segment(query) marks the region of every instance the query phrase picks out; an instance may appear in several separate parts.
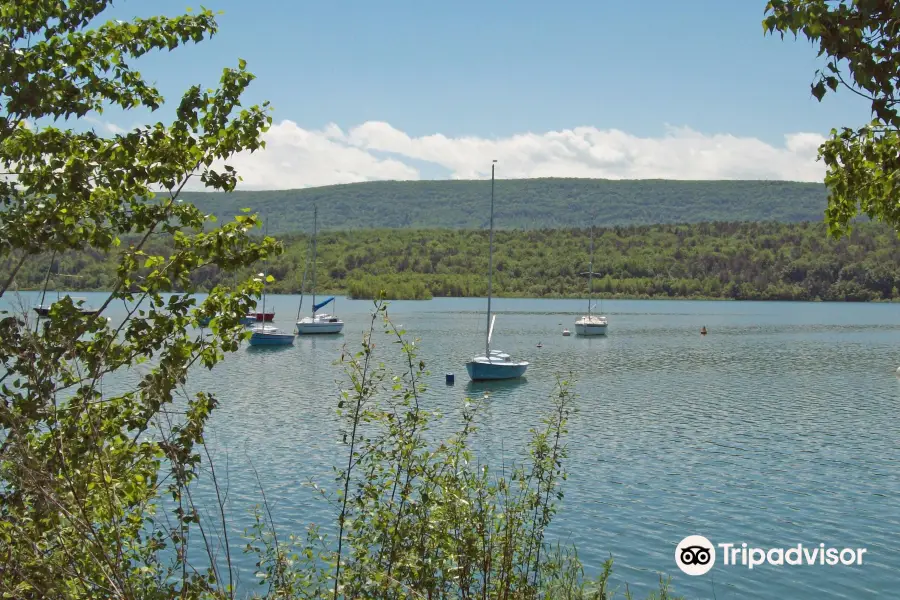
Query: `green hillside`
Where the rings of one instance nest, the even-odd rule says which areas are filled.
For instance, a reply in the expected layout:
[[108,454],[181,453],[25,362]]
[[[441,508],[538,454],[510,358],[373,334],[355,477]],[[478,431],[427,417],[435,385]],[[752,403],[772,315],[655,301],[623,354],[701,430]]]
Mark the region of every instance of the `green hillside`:
[[[771,300],[900,300],[900,239],[887,225],[862,223],[840,241],[827,238],[825,223],[769,223],[712,223],[617,227],[596,230],[595,242],[595,290],[604,297],[717,298]],[[319,292],[348,293],[357,298],[374,296],[384,289],[390,298],[426,298],[432,296],[483,296],[487,294],[488,232],[452,230],[380,230],[327,232],[319,238],[317,279]],[[588,229],[546,230],[500,231],[495,240],[493,292],[499,296],[582,297],[588,283],[582,275],[589,262],[589,233]],[[115,282],[116,256],[68,253],[54,263],[48,288],[109,289]],[[308,236],[292,235],[283,237],[285,252],[269,261],[268,272],[277,279],[268,289],[279,294],[299,291],[306,263]],[[19,289],[40,289],[47,274],[49,254],[26,263],[15,279]],[[193,272],[192,280],[199,292],[235,280],[209,266]],[[146,252],[166,256],[171,252],[171,240],[160,236],[149,242]],[[242,271],[240,280],[251,276],[258,268]],[[58,277],[55,273],[79,273],[78,278]]]
[[[597,226],[687,223],[719,221],[766,221],[793,222],[822,220],[826,202],[826,192],[823,184],[776,181],[731,181],[613,180],[548,178],[548,179],[497,180],[495,215],[497,229],[526,229],[583,227],[594,215]],[[485,227],[489,216],[490,181],[444,181],[372,182],[283,191],[245,191],[228,194],[186,193],[183,198],[194,203],[205,212],[228,218],[238,214],[241,208],[250,208],[269,218],[269,233],[279,234],[310,230],[314,203],[319,207],[320,225],[323,229],[428,228],[473,229]]]

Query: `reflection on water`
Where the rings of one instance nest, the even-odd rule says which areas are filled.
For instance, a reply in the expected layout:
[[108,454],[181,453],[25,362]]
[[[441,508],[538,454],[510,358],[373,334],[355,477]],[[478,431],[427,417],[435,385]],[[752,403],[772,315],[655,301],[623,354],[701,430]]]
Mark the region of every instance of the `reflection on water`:
[[466,394],[471,397],[475,397],[484,395],[499,400],[507,398],[518,391],[519,388],[527,383],[527,377],[524,376],[516,379],[500,380],[491,380],[475,381],[469,380],[465,385]]
[[[570,419],[568,476],[564,501],[548,536],[576,544],[591,576],[612,552],[618,582],[628,582],[636,597],[645,597],[662,571],[673,576],[675,591],[692,598],[867,598],[893,590],[900,561],[900,381],[893,371],[900,365],[900,306],[888,304],[765,303],[664,301],[603,301],[610,324],[608,337],[562,337],[561,326],[571,327],[585,306],[581,300],[499,299],[495,303],[499,311],[493,342],[517,358],[530,361],[526,380],[468,382],[464,363],[484,347],[483,299],[438,299],[427,302],[392,302],[389,314],[419,341],[417,352],[430,371],[421,405],[446,416],[433,424],[432,435],[446,436],[460,427],[459,414],[467,396],[478,404],[476,450],[480,461],[507,464],[521,457],[530,432],[550,408],[557,376],[572,380],[577,411]],[[242,554],[239,534],[251,521],[246,511],[261,499],[251,464],[256,465],[280,531],[300,533],[309,523],[332,524],[335,511],[304,485],[310,478],[327,487],[333,483],[332,465],[345,456],[335,411],[339,390],[348,383],[339,361],[342,351],[355,352],[370,321],[371,301],[342,301],[339,315],[346,323],[342,336],[298,336],[293,347],[242,348],[210,372],[199,368],[188,381],[192,389],[209,390],[221,401],[206,436],[221,473],[227,467],[232,536],[245,590],[252,585],[253,558]],[[825,544],[868,548],[864,565],[851,567],[768,567],[751,570],[716,566],[707,576],[692,578],[680,573],[674,563],[675,544],[689,534],[704,535],[715,543],[743,542],[760,547]],[[279,328],[291,330],[299,297],[269,296]],[[399,370],[405,364],[398,347],[376,327],[376,356]],[[456,374],[456,386],[444,385],[447,372]],[[103,298],[81,293],[97,306]]]
[[252,345],[246,344],[246,351],[252,353],[276,353],[290,350],[293,346],[289,345]]

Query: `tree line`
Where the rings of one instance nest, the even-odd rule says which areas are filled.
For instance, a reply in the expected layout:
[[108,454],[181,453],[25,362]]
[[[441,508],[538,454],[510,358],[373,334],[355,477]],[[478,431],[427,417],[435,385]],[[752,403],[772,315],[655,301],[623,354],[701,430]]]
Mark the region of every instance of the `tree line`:
[[[701,298],[763,300],[879,301],[900,299],[900,242],[891,228],[876,223],[859,223],[849,235],[837,240],[828,237],[825,223],[718,222],[674,225],[622,226],[594,229],[594,292],[606,298]],[[481,230],[369,230],[326,232],[319,235],[316,274],[318,292],[346,294],[356,298],[372,298],[384,292],[388,299],[416,299],[483,296],[487,294],[488,232]],[[495,232],[493,292],[499,296],[552,297],[579,297],[587,294],[590,257],[590,228]],[[41,289],[49,271],[48,290],[106,290],[116,281],[117,255],[90,250],[61,254],[51,264],[48,255],[28,262],[15,277],[19,289]],[[309,243],[308,235],[296,234],[281,238],[285,252],[269,261],[266,271],[276,279],[267,286],[271,293],[299,293],[303,285]],[[196,291],[209,291],[217,285],[243,280],[262,268],[262,264],[249,267],[236,274],[226,274],[213,265],[204,265],[190,273],[190,283]],[[148,243],[147,253],[166,256],[171,252],[172,238],[158,235]],[[307,291],[313,274],[307,273]]]

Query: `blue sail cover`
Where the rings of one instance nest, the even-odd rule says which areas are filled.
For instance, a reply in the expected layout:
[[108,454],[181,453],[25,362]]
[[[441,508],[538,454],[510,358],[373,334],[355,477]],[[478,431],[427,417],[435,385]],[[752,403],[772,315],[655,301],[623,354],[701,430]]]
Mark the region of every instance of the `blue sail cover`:
[[330,297],[324,301],[313,306],[313,312],[317,311],[321,308],[334,300],[334,297]]

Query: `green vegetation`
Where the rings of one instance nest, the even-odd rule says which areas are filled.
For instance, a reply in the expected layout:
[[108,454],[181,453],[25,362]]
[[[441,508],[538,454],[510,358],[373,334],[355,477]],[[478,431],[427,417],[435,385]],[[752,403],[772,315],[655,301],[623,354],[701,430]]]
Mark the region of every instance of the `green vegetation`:
[[[498,180],[496,187],[495,227],[499,229],[531,229],[584,227],[593,218],[597,226],[687,223],[718,221],[766,221],[793,222],[822,220],[826,204],[826,193],[823,184],[774,181],[700,181],[553,179]],[[391,181],[362,183],[283,191],[238,191],[228,194],[184,193],[185,200],[194,203],[204,212],[229,220],[246,207],[270,217],[269,233],[280,235],[312,230],[313,203],[318,206],[320,229],[333,230],[388,228],[436,229],[478,229],[488,227],[490,183],[486,181]]]
[[829,194],[826,218],[832,235],[842,235],[856,215],[865,215],[900,229],[900,74],[900,18],[896,2],[860,0],[845,1],[823,0],[769,0],[763,25],[767,33],[803,35],[814,45],[825,60],[825,69],[817,71],[811,87],[812,94],[821,101],[827,95],[843,88],[870,102],[872,120],[856,128],[832,129],[830,138],[820,147],[819,154],[827,166],[825,181]]
[[[211,368],[246,336],[239,320],[261,291],[261,282],[239,282],[233,290],[218,289],[199,307],[191,296],[167,296],[173,288],[192,289],[188,276],[193,270],[213,267],[226,271],[254,264],[277,250],[274,240],[247,236],[258,220],[248,215],[208,231],[203,214],[178,198],[181,188],[194,176],[212,190],[228,191],[237,183],[233,169],[209,167],[241,151],[258,149],[270,120],[266,106],[242,106],[240,98],[253,78],[243,63],[224,70],[216,89],[190,88],[179,101],[176,121],[137,128],[105,139],[90,131],[68,129],[76,119],[108,109],[158,109],[164,98],[130,66],[146,54],[204,40],[218,30],[213,13],[205,10],[183,16],[96,22],[111,1],[47,2],[0,0],[0,162],[4,176],[0,181],[0,260],[5,266],[0,298],[8,292],[17,274],[32,268],[32,261],[86,249],[103,255],[119,247],[106,284],[112,291],[96,316],[81,315],[68,300],[54,305],[49,318],[38,323],[3,310],[0,317],[0,596],[19,599],[198,598],[217,584],[210,570],[187,571],[165,557],[180,555],[199,520],[189,507],[189,487],[199,471],[203,428],[217,401],[207,394],[180,395],[190,366]],[[131,390],[103,394],[103,377],[128,372],[139,381]],[[102,314],[113,301],[137,305],[122,324],[113,326]],[[147,242],[156,233],[168,234],[173,249],[164,256],[147,253]],[[190,327],[200,315],[220,315],[210,335],[198,338]],[[164,495],[174,509],[163,514],[155,510]],[[119,245],[126,234],[133,241],[124,248]],[[152,200],[151,188],[166,190]],[[143,373],[132,369],[144,362]]]
[[[574,395],[567,381],[559,380],[542,424],[533,429],[521,463],[491,466],[477,460],[468,446],[475,432],[476,403],[463,406],[462,427],[449,439],[436,443],[429,440],[429,424],[435,417],[420,405],[426,366],[416,355],[416,345],[387,319],[386,305],[376,301],[371,324],[358,353],[341,357],[351,384],[337,405],[344,422],[345,467],[338,471],[338,492],[334,499],[338,509],[337,552],[326,557],[327,569],[314,569],[319,543],[315,538],[299,546],[290,562],[283,553],[264,554],[271,579],[285,581],[292,597],[315,598],[326,596],[323,583],[331,583],[334,598],[459,598],[518,599],[559,598],[609,600],[613,595],[607,587],[613,560],[607,561],[597,580],[586,580],[575,550],[549,543],[545,535],[564,493],[567,421],[574,408]],[[376,353],[374,335],[380,318],[386,334],[393,338],[404,355],[398,373],[385,367],[386,357]],[[658,600],[673,599],[668,590],[668,581],[661,576]],[[290,565],[279,575],[277,565]]]
[[[68,299],[54,304],[47,319],[0,311],[0,596],[7,599],[233,600],[238,594],[283,599],[448,597],[523,600],[560,596],[606,600],[610,561],[596,582],[586,581],[575,551],[552,546],[543,535],[557,509],[564,472],[566,420],[572,407],[568,387],[562,382],[551,414],[533,434],[526,458],[498,475],[472,460],[468,442],[475,413],[467,406],[461,433],[434,447],[426,439],[429,415],[419,407],[424,366],[402,334],[386,322],[404,352],[407,369],[399,376],[385,370],[370,340],[384,305],[377,305],[361,352],[343,358],[351,384],[336,402],[346,419],[344,470],[338,470],[336,542],[311,530],[305,543],[276,535],[268,508],[247,533],[247,552],[257,555],[259,593],[236,589],[225,503],[204,438],[204,429],[218,401],[207,393],[187,394],[185,385],[194,368],[212,368],[249,336],[239,321],[262,291],[263,282],[248,277],[253,266],[282,249],[273,239],[248,235],[260,220],[244,213],[214,230],[197,207],[180,201],[181,189],[194,176],[211,190],[232,191],[238,178],[231,166],[215,167],[238,152],[258,149],[270,119],[266,105],[243,107],[240,99],[253,78],[240,60],[236,69],[224,69],[218,89],[190,88],[180,100],[174,120],[107,137],[66,127],[68,121],[107,109],[158,109],[164,98],[129,65],[151,52],[201,41],[218,31],[214,15],[208,10],[182,16],[96,22],[112,1],[49,2],[0,0],[0,159],[6,176],[0,180],[0,299],[20,281],[51,275],[50,265],[111,291],[96,315],[83,315]],[[193,491],[206,476],[215,488],[218,507],[196,506]],[[199,305],[193,292],[208,281],[201,274],[225,280]],[[112,324],[104,314],[113,301],[131,307],[124,321]],[[191,326],[210,316],[217,316],[202,334]],[[660,581],[660,598],[669,598],[666,580]],[[217,524],[204,517],[217,507]],[[119,385],[103,386],[110,375]]]
[[[606,298],[720,298],[766,300],[900,300],[900,241],[889,227],[872,223],[859,224],[850,235],[838,240],[828,238],[825,223],[705,223],[697,224],[618,227],[595,230],[595,292]],[[327,232],[319,237],[317,280],[320,293],[346,293],[357,298],[375,298],[383,289],[390,298],[424,299],[433,296],[484,296],[487,292],[488,231],[429,230],[364,230],[348,232]],[[501,296],[578,297],[586,294],[589,256],[589,229],[562,230],[502,231],[496,233],[494,293]],[[115,281],[115,261],[99,254],[72,253],[55,262],[53,272],[80,273],[80,278],[50,276],[50,289],[106,289]],[[298,293],[306,261],[307,239],[304,235],[283,237],[285,252],[269,262],[269,271],[277,280],[267,288],[274,293]],[[210,289],[234,277],[211,266],[196,269],[190,276],[193,289]],[[16,279],[21,288],[41,288],[49,261],[47,256],[21,271]],[[162,256],[171,250],[160,238],[147,247]],[[258,267],[243,269],[237,276],[249,277]]]

